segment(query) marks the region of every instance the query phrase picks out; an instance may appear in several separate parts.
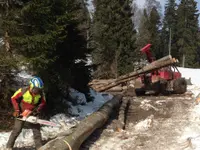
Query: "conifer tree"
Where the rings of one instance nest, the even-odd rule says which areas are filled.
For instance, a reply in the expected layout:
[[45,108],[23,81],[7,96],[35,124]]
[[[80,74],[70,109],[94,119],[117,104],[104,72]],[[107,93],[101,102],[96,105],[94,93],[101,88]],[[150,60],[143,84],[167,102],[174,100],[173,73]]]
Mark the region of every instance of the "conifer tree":
[[199,29],[198,22],[198,16],[197,2],[196,2],[193,0],[181,0],[181,1],[178,7],[177,14],[177,47],[179,51],[179,55],[181,56],[182,66],[189,67],[193,67],[197,66],[197,58],[198,38],[197,39],[198,32],[198,27]]
[[73,87],[83,92],[88,92],[89,90],[87,84],[90,80],[90,67],[86,66],[87,60],[87,56],[91,51],[87,48],[86,31],[86,23],[87,17],[83,8],[80,0],[42,0],[44,1],[36,0],[30,1],[22,1],[23,5],[18,5],[14,4],[11,10],[8,11],[8,16],[4,18],[4,30],[9,33],[13,53],[22,56],[26,63],[27,61],[30,69],[34,70],[35,74],[33,75],[39,75],[44,80],[48,98],[52,100],[52,106],[56,98],[64,94],[69,86]]
[[[1,35],[0,42],[0,99],[1,103],[0,108],[2,111],[7,111],[12,109],[10,100],[13,93],[16,89],[17,82],[16,82],[18,71],[18,67],[17,65],[19,62],[16,58],[12,53],[11,48],[9,37],[6,31],[4,31],[2,27],[3,19],[3,18],[7,16],[8,9],[8,5],[6,5],[6,1],[4,2],[2,1],[0,8],[0,37]],[[0,119],[2,115],[4,116],[5,114],[1,114],[0,117]]]
[[135,60],[135,35],[134,26],[131,19],[132,15],[131,10],[131,1],[129,0],[121,1],[117,0],[95,0],[95,6],[96,10],[94,16],[94,23],[93,30],[95,46],[95,51],[93,55],[94,61],[95,63],[100,64],[96,73],[98,77],[103,78],[112,78],[131,71],[133,68],[133,63]]
[[153,7],[150,13],[149,20],[149,26],[148,24],[150,35],[150,42],[152,45],[152,52],[153,52],[156,59],[158,59],[162,57],[162,52],[160,46],[161,46],[160,31],[161,24],[160,20],[160,16],[158,12],[156,7]]
[[150,23],[148,15],[146,9],[143,10],[143,15],[141,17],[139,26],[138,30],[137,39],[137,47],[138,51],[147,44],[151,41],[150,33],[149,28]]
[[[164,55],[168,55],[169,53],[174,57],[179,58],[178,50],[176,46],[176,41],[177,41],[176,37],[177,29],[177,18],[176,9],[177,5],[175,0],[168,0],[166,4],[165,5],[165,14],[163,22],[162,35],[162,45],[163,53]],[[171,37],[171,41],[169,41],[170,39]],[[171,52],[168,51],[171,50]]]
[[[137,40],[138,51],[147,44],[149,43],[153,45],[152,46],[151,51],[156,59],[161,58],[162,56],[160,37],[160,30],[161,26],[160,15],[158,10],[159,6],[158,3],[152,4],[149,7],[147,4],[151,4],[150,3],[148,0],[146,4],[143,14],[143,15],[141,18],[140,24],[138,29]],[[148,9],[152,7],[152,9],[150,10]],[[150,11],[149,13],[148,15],[148,11]]]
[[160,1],[156,0],[145,0],[145,6],[147,14],[150,15],[151,12],[153,8],[156,8],[159,13],[160,16],[161,10],[161,6]]

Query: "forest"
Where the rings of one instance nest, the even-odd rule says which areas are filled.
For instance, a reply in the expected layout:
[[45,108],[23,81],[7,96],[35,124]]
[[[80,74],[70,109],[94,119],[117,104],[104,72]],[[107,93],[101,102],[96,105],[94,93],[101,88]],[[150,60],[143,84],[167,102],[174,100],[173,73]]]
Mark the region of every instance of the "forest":
[[[196,0],[179,0],[179,3],[175,0],[166,0],[164,13],[162,13],[161,4],[155,0],[146,0],[144,8],[139,8],[134,0],[93,0],[94,11],[90,11],[87,0],[82,0],[0,0],[0,33],[1,37],[0,58],[0,88],[1,102],[0,109],[5,110],[12,109],[10,101],[10,98],[16,89],[16,75],[21,71],[21,67],[24,66],[29,74],[40,76],[44,81],[47,100],[49,110],[53,113],[64,110],[60,106],[62,103],[61,99],[68,96],[68,88],[71,87],[86,94],[90,91],[88,84],[92,79],[101,79],[118,78],[119,76],[130,72],[137,68],[137,63],[145,60],[145,57],[141,53],[140,49],[149,43],[153,44],[151,50],[156,60],[169,54],[178,59],[180,67],[195,68],[200,67],[200,38],[199,15]],[[92,100],[91,96],[87,95],[88,102]]]

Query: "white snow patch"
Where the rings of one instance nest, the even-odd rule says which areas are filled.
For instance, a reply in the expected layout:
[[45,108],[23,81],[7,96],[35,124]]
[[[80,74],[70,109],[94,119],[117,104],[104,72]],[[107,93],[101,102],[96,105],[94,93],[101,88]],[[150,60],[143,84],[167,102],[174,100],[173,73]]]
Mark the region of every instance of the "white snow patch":
[[149,116],[144,120],[141,121],[134,126],[135,130],[139,132],[143,132],[148,130],[148,129],[152,127],[153,123],[154,115],[151,115]]
[[192,148],[196,150],[199,150],[200,148],[200,105],[195,105],[197,106],[193,106],[195,107],[191,109],[191,113],[188,121],[188,125],[183,129],[183,132],[180,139],[180,142],[186,142],[188,146],[189,141],[186,140],[190,140]]
[[18,76],[25,79],[30,79],[34,76],[32,76],[25,71],[22,71],[18,73],[17,76]]
[[[200,103],[199,105],[195,105],[195,101],[194,102],[194,107],[192,107],[190,111],[190,115],[187,126],[183,127],[183,131],[181,136],[179,140],[178,138],[179,143],[185,143],[186,148],[184,148],[198,150],[200,149]],[[183,74],[181,75],[187,79],[190,79],[191,77],[191,81],[193,85],[188,86],[188,91],[190,91],[193,93],[194,101],[195,99],[195,98],[200,92],[200,76],[199,78],[200,73],[200,69],[184,68],[182,68],[178,67],[179,71]]]
[[199,78],[200,73],[200,69],[185,68],[179,67],[178,66],[178,70],[181,72],[182,76],[186,78],[187,79],[191,78],[192,85],[193,84],[199,86],[200,86],[200,76]]

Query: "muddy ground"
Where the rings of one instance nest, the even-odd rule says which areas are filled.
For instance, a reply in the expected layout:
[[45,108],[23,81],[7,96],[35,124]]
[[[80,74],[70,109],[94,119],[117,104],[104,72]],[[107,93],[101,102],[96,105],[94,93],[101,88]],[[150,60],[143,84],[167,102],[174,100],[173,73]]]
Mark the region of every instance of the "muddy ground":
[[88,138],[89,139],[82,144],[81,150],[178,150],[189,149],[193,148],[189,140],[190,137],[185,137],[185,139],[182,137],[185,130],[191,123],[191,112],[193,109],[195,104],[193,99],[191,93],[186,93],[183,95],[161,96],[132,97],[127,97],[130,101],[129,111],[127,113],[127,119],[126,126],[125,130],[119,131],[115,130],[117,118],[112,118],[115,120],[110,120],[105,126],[106,130],[99,129]]

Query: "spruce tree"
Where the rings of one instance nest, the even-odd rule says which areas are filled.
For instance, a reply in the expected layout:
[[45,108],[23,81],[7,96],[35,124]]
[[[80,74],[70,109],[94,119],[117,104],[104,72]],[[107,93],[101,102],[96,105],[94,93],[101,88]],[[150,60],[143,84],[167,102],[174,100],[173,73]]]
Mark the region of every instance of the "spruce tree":
[[198,38],[197,39],[198,32],[198,16],[197,2],[196,2],[193,0],[181,0],[181,1],[178,7],[177,14],[177,47],[179,51],[179,55],[181,56],[182,66],[189,67],[193,67],[197,66],[197,58]]
[[[147,10],[145,7],[143,14],[142,18],[141,16],[141,21],[138,29],[137,40],[138,51],[147,44],[149,43],[153,45],[152,46],[151,51],[156,59],[161,58],[162,56],[160,37],[160,31],[161,25],[159,11],[158,13],[157,8],[156,6],[151,9],[150,14],[148,14]],[[146,7],[148,7],[147,5]]]
[[161,24],[160,20],[160,16],[158,12],[156,7],[153,7],[150,13],[149,19],[149,23],[148,27],[149,27],[150,38],[150,42],[152,45],[152,52],[153,52],[156,59],[158,59],[162,57],[162,52],[160,46],[161,46],[160,31]]
[[143,15],[141,17],[139,26],[137,36],[137,47],[138,51],[147,44],[150,43],[151,39],[149,28],[149,26],[150,24],[148,15],[146,9],[143,10]]
[[[168,0],[165,5],[165,15],[163,20],[162,37],[162,47],[164,56],[169,54],[169,46],[171,46],[171,52],[170,54],[174,57],[179,59],[179,55],[178,50],[176,45],[177,37],[177,19],[176,9],[177,5],[175,0]],[[168,40],[170,40],[170,35],[171,37],[171,41]],[[171,42],[171,45],[169,45],[170,43]]]
[[161,5],[159,0],[145,0],[145,6],[147,14],[150,15],[151,12],[153,8],[156,8],[160,15],[161,13]]
[[200,66],[200,28],[199,26],[198,35],[198,42],[197,53],[198,55],[197,56],[198,66]]
[[34,75],[39,75],[44,81],[48,99],[53,107],[56,101],[57,97],[65,94],[69,86],[73,87],[83,92],[89,92],[87,84],[90,80],[90,67],[86,66],[87,60],[87,56],[91,51],[87,48],[86,31],[86,22],[87,16],[82,12],[85,12],[79,0],[68,0],[70,1],[62,0],[33,0],[31,1],[23,1],[23,5],[14,5],[13,9],[9,10],[8,16],[4,20],[4,30],[8,32],[12,46],[13,53],[23,56],[23,59],[27,62],[30,69],[34,70]]
[[95,46],[95,50],[93,55],[94,63],[100,64],[96,73],[98,78],[112,78],[117,77],[122,74],[129,72],[133,70],[133,63],[135,60],[135,33],[134,26],[131,19],[132,15],[131,10],[131,1],[129,0],[122,1],[116,0],[118,1],[112,0],[99,0],[95,2],[95,6],[96,10],[94,16],[94,23],[93,30]]
[[138,60],[137,56],[136,47],[136,32],[134,28],[134,25],[132,21],[132,16],[135,14],[131,13],[131,6],[130,8],[131,2],[127,0],[123,3],[121,3],[122,9],[121,7],[122,13],[119,10],[118,12],[120,15],[120,17],[117,24],[118,24],[120,29],[118,33],[118,37],[119,49],[118,65],[118,75],[126,74],[127,73],[133,71],[134,67],[133,63],[137,61]]
[[[11,104],[11,100],[10,100],[12,95],[15,91],[17,88],[15,87],[19,84],[16,81],[18,72],[18,68],[17,63],[18,65],[19,61],[13,54],[11,50],[12,46],[9,39],[8,32],[4,30],[3,30],[2,26],[3,22],[3,18],[7,17],[8,10],[9,6],[7,5],[6,1],[2,1],[1,5],[0,6],[0,28],[1,26],[0,33],[0,37],[1,35],[0,42],[0,85],[0,99],[1,103],[0,108],[2,111],[6,110],[4,111],[12,110]],[[15,2],[18,3],[18,1]],[[3,116],[5,115],[4,113]],[[0,117],[1,119],[1,114]]]

